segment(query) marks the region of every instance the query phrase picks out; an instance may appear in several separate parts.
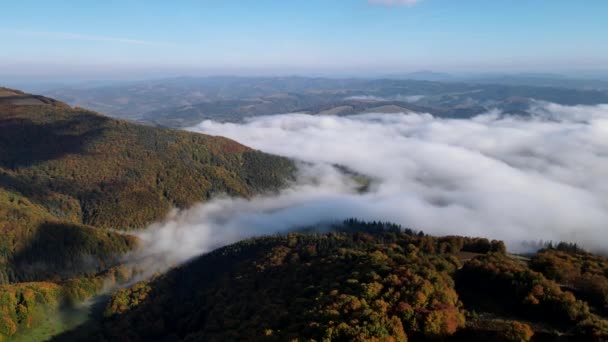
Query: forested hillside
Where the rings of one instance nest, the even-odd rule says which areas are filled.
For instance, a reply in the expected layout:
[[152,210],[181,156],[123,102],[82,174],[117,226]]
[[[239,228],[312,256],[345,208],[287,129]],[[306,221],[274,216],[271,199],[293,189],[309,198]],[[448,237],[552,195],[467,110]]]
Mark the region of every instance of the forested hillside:
[[[502,242],[476,238],[454,237],[433,237],[385,223],[367,223],[350,220],[334,228],[334,232],[321,234],[293,234],[252,239],[219,249],[155,279],[115,292],[105,309],[103,323],[96,331],[90,326],[62,336],[85,340],[120,341],[254,341],[258,340],[279,341],[424,341],[428,340],[461,341],[542,341],[546,340],[599,341],[608,337],[608,323],[603,311],[595,309],[604,303],[550,279],[556,275],[532,270],[527,260],[507,255]],[[548,248],[533,258],[569,255],[575,265],[580,265],[581,251]],[[604,258],[594,257],[601,266],[608,264]],[[562,263],[556,261],[555,267],[561,268]]]
[[[32,261],[33,255],[40,254],[48,261],[56,260],[36,246],[46,246],[47,252],[53,252],[51,237],[60,236],[67,240],[98,239],[77,236],[88,229],[78,229],[81,225],[118,230],[141,228],[152,222],[163,218],[172,207],[184,208],[220,193],[242,196],[280,188],[290,176],[293,166],[290,161],[252,150],[229,139],[148,127],[111,119],[89,111],[73,108],[53,100],[4,89],[0,101],[0,210],[3,214],[0,225],[5,237],[0,243],[4,260]],[[100,255],[97,250],[91,250],[81,240],[73,244],[87,254]],[[114,233],[103,233],[104,239],[113,239]],[[116,251],[123,251],[126,247],[117,247]],[[107,240],[109,245],[120,242]]]
[[[61,303],[64,299],[66,282],[90,282],[83,293],[89,296],[104,287],[103,273],[118,266],[118,257],[137,246],[137,238],[120,232],[143,227],[152,222],[164,218],[171,208],[185,208],[221,193],[237,196],[247,196],[280,188],[292,177],[294,167],[291,161],[255,151],[229,139],[143,126],[109,118],[87,110],[71,107],[55,100],[0,87],[0,284],[8,284],[1,287],[0,334],[9,336],[19,329],[34,326],[33,317],[27,313],[37,303]],[[27,281],[45,281],[41,283],[13,284]]]
[[56,217],[107,228],[122,229],[137,228],[162,217],[171,206],[183,208],[218,193],[243,196],[280,187],[293,169],[290,161],[255,151],[228,139],[165,129],[157,129],[108,118],[89,111],[71,108],[61,103],[38,105],[14,105],[5,100],[0,103],[0,187],[17,192],[41,204]]

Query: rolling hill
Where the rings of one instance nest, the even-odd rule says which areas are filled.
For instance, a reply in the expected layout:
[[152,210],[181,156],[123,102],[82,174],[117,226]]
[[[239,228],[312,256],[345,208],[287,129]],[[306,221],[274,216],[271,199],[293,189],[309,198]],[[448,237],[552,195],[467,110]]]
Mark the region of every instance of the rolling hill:
[[[91,341],[260,341],[497,341],[602,341],[608,336],[605,303],[600,294],[607,294],[606,275],[600,272],[608,266],[607,259],[586,253],[573,245],[548,246],[529,260],[508,255],[502,242],[476,238],[456,237],[434,237],[387,223],[347,220],[327,234],[292,234],[251,239],[214,251],[153,280],[141,282],[114,293],[105,308],[101,324],[85,326],[59,337]],[[595,290],[576,288],[553,281],[567,275],[586,277],[584,272],[547,272],[551,269],[586,267],[590,262],[596,270]]]
[[2,240],[5,259],[11,259],[15,251],[25,251],[33,238],[44,238],[39,229],[46,222],[57,221],[77,225],[118,230],[141,228],[152,222],[163,218],[171,208],[183,208],[221,193],[247,197],[259,192],[276,190],[288,180],[294,168],[289,160],[255,151],[228,139],[138,125],[106,117],[83,109],[73,108],[54,100],[2,88],[0,95],[0,200],[0,211],[7,212],[2,223],[3,231],[16,238]]
[[[0,302],[0,333],[9,336],[17,330],[35,325],[32,320],[41,312],[34,310],[35,303],[58,305],[71,296],[83,299],[106,287],[107,273],[122,273],[121,280],[127,280],[126,271],[117,271],[119,256],[137,247],[137,239],[128,232],[163,218],[173,208],[185,208],[219,194],[247,197],[261,192],[277,190],[292,178],[294,166],[290,160],[258,152],[229,139],[139,125],[111,118],[80,108],[72,108],[61,101],[0,87],[0,282],[3,298]],[[29,295],[42,300],[32,299],[28,310],[17,316],[20,301]]]

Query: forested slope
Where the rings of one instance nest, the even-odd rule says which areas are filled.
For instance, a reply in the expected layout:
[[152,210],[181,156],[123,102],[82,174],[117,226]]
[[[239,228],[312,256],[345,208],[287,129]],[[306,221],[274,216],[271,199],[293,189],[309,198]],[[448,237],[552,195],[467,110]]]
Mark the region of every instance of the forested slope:
[[136,247],[138,239],[128,234],[128,230],[143,227],[152,222],[164,218],[171,208],[185,208],[221,193],[246,197],[258,193],[277,190],[292,178],[294,167],[290,160],[258,152],[229,139],[138,125],[109,118],[87,110],[71,107],[55,100],[0,87],[0,284],[6,284],[0,288],[0,335],[8,336],[20,329],[35,326],[34,317],[26,313],[38,303],[52,307],[67,300],[65,284],[88,284],[80,290],[79,298],[90,296],[104,287],[103,275],[119,266],[119,256]]
[[111,119],[86,110],[72,108],[57,102],[39,105],[14,105],[0,97],[0,187],[17,192],[44,206],[53,216],[101,227],[120,229],[138,228],[162,217],[170,207],[185,207],[219,193],[247,196],[260,191],[276,189],[282,185],[293,169],[291,161],[252,150],[229,139],[173,130],[153,128]]
[[[157,278],[114,293],[105,310],[103,323],[96,333],[85,329],[67,334],[62,337],[114,341],[255,341],[259,340],[278,341],[407,341],[447,340],[452,341],[542,341],[546,340],[599,341],[608,337],[608,322],[603,315],[592,308],[597,302],[583,300],[566,288],[527,266],[528,260],[515,258],[505,253],[503,242],[461,237],[433,237],[385,223],[367,223],[349,220],[328,234],[293,234],[252,239],[217,250]],[[545,249],[542,254],[574,253],[556,249]]]
[[98,255],[107,253],[85,246],[88,240],[106,241],[101,246],[121,252],[129,247],[112,233],[101,233],[89,228],[77,229],[83,225],[120,230],[139,228],[164,217],[172,207],[184,208],[220,193],[241,196],[249,196],[258,192],[274,190],[285,184],[294,168],[288,160],[252,150],[229,139],[198,134],[148,127],[111,119],[89,111],[72,108],[60,102],[3,88],[0,94],[0,214],[0,228],[4,234],[0,242],[1,252],[5,262],[17,257],[20,262],[30,260],[34,254],[40,254],[47,260],[66,263],[63,255],[56,258],[46,252],[53,252],[51,239],[63,238],[62,244],[70,246],[71,242],[84,253]]

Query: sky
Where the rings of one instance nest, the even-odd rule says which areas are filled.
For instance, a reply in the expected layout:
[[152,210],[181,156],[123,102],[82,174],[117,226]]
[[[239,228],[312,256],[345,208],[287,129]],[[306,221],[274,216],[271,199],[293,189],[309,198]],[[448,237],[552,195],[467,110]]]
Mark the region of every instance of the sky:
[[0,76],[105,78],[198,74],[376,74],[433,70],[447,72],[553,71],[608,70],[608,45],[604,41],[608,34],[608,1],[602,0],[341,0],[267,0],[245,1],[227,0],[169,1],[151,0],[63,1],[53,0],[43,1],[22,0],[0,2]]

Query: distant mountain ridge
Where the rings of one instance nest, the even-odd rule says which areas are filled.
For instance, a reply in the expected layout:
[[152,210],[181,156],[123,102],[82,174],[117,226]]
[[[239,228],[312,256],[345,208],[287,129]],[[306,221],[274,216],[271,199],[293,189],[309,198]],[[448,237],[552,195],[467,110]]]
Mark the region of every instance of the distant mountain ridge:
[[392,112],[409,111],[427,112],[440,117],[471,117],[495,108],[509,113],[526,115],[527,106],[533,99],[567,105],[582,104],[593,105],[608,102],[608,88],[595,88],[592,80],[588,89],[581,86],[585,81],[556,80],[518,77],[509,79],[494,78],[497,82],[485,78],[462,80],[456,78],[441,82],[424,80],[425,71],[413,79],[392,78],[378,79],[344,79],[289,77],[188,77],[138,82],[98,87],[56,89],[48,93],[72,104],[105,112],[117,117],[152,125],[177,128],[189,127],[207,119],[222,121],[238,121],[249,116],[280,114],[294,112],[329,115],[347,115],[371,112],[377,107],[390,106]]

